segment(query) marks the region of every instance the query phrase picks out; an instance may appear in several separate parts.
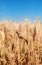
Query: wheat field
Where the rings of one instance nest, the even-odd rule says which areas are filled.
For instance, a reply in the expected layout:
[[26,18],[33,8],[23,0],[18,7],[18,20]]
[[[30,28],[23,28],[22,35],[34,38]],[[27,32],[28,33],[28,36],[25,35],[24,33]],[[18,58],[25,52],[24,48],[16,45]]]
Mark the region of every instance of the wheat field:
[[13,22],[0,22],[0,65],[42,65],[42,23],[36,22],[32,24],[28,21],[26,22],[19,23]]

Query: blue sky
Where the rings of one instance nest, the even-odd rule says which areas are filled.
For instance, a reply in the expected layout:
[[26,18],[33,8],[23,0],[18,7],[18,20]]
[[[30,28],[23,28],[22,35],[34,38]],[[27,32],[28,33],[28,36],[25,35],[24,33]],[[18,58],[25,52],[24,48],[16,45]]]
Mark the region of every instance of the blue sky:
[[24,21],[25,19],[26,18],[31,20],[32,21],[37,18],[41,20],[42,22],[42,0],[0,0],[0,20],[5,20],[3,19],[11,20],[20,21]]

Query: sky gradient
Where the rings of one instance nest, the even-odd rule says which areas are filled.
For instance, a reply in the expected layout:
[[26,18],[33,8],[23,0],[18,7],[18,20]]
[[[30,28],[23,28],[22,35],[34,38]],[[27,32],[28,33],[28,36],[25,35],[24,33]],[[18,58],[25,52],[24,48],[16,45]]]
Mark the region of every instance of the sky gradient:
[[20,21],[24,21],[25,19],[26,18],[31,20],[32,21],[37,18],[41,20],[42,22],[42,0],[0,0],[0,20],[5,20],[3,19],[11,20]]

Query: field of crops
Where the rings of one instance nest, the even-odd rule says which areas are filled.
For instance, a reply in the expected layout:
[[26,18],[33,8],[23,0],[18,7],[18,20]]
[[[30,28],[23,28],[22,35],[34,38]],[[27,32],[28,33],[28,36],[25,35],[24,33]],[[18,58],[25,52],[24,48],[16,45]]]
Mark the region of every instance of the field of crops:
[[0,22],[0,65],[42,65],[42,23],[36,22],[32,24],[30,22],[26,21],[26,22],[19,23],[13,22]]

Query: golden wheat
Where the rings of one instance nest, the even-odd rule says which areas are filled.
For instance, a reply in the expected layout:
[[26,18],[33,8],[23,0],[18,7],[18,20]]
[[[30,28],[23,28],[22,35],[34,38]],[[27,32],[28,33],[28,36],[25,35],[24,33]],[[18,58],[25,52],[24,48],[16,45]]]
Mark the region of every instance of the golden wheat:
[[33,24],[30,24],[28,21],[23,23],[7,22],[0,22],[0,65],[42,65],[42,23],[37,22]]

